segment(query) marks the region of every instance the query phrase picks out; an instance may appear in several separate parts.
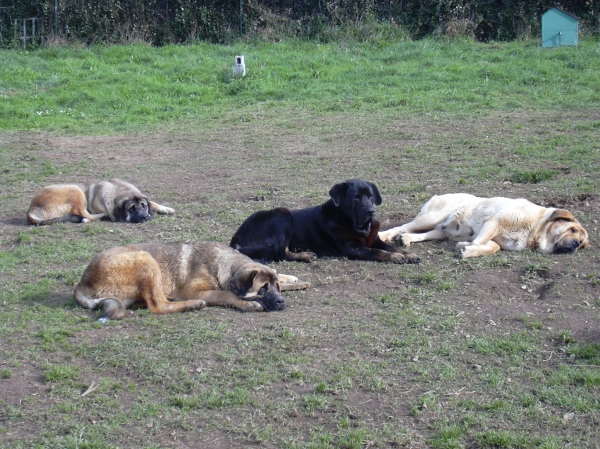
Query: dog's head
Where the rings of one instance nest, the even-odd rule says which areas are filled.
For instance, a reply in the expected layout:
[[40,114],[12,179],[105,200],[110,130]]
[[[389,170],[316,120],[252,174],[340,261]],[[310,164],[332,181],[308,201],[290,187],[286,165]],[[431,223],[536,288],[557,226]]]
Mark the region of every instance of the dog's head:
[[354,179],[333,186],[329,193],[332,200],[335,206],[340,208],[343,213],[351,217],[353,225],[353,230],[360,235],[369,235],[371,230],[371,226],[375,219],[375,211],[374,206],[380,205],[382,201],[379,191],[375,184],[364,180]]
[[117,221],[136,223],[142,223],[151,220],[153,217],[153,213],[151,209],[149,201],[146,197],[139,195],[134,195],[132,196],[128,196],[117,200],[115,205],[114,214]]
[[251,262],[240,266],[234,273],[230,281],[230,289],[241,298],[258,302],[266,312],[284,310],[285,308],[284,298],[281,292],[281,286],[276,272],[268,267],[259,263]]
[[545,235],[545,247],[542,249],[550,253],[572,253],[581,248],[587,248],[589,245],[588,233],[574,217],[569,211],[562,209],[555,209],[548,219]]

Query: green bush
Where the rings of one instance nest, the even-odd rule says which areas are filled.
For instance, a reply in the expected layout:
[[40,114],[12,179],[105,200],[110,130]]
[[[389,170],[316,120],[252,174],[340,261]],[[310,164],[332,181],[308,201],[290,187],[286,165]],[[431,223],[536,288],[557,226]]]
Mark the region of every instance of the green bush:
[[[196,41],[225,42],[241,32],[278,39],[283,34],[313,38],[330,35],[339,29],[351,29],[360,35],[369,29],[369,23],[385,23],[407,29],[413,37],[419,38],[437,33],[451,35],[473,35],[482,40],[508,40],[540,34],[540,15],[549,7],[547,2],[503,0],[491,2],[487,0],[452,0],[441,2],[437,0],[406,0],[399,2],[384,0],[349,0],[342,2],[311,0],[120,0],[93,2],[86,0],[60,0],[56,14],[52,0],[32,0],[25,2],[14,2],[0,12],[0,45],[12,46],[15,33],[13,18],[39,18],[37,26],[44,38],[64,38],[91,43],[127,43],[141,41],[159,45]],[[566,0],[560,3],[563,10],[580,17],[581,29],[593,34],[598,33],[600,26],[599,2],[584,2],[577,0]],[[18,22],[17,33],[23,28]]]

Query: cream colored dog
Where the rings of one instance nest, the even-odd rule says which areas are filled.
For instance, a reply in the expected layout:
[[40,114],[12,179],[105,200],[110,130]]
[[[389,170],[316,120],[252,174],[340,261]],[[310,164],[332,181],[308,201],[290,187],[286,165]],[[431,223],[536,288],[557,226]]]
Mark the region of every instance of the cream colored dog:
[[527,249],[537,249],[546,253],[572,253],[581,248],[589,247],[588,233],[568,210],[542,207],[534,204],[525,199],[511,199],[502,197],[482,198],[463,193],[435,195],[424,204],[420,212],[411,222],[379,233],[381,240],[390,242],[399,238],[406,247],[415,242],[448,239],[457,241],[456,250],[461,252],[461,257],[473,257],[492,254],[499,250],[520,251]]

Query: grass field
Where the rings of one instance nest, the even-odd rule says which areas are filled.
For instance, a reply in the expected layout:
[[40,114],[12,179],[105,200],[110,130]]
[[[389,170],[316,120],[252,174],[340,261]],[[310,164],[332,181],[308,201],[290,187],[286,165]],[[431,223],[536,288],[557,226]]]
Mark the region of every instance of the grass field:
[[[597,448],[600,413],[600,272],[598,221],[600,217],[600,42],[583,38],[578,48],[541,49],[538,42],[480,44],[468,41],[387,41],[374,37],[370,42],[322,44],[295,41],[218,46],[50,48],[27,52],[0,51],[0,436],[1,448],[222,448],[250,446],[272,448]],[[424,263],[418,266],[324,259],[308,264],[285,262],[271,265],[313,283],[309,291],[287,293],[285,312],[244,314],[220,307],[166,317],[134,310],[123,321],[99,324],[94,313],[77,307],[70,293],[93,255],[104,248],[132,242],[195,240],[228,241],[244,218],[256,210],[278,206],[305,207],[326,201],[331,185],[356,176],[377,183],[385,200],[377,212],[384,229],[410,220],[432,194],[463,191],[483,196],[525,197],[537,203],[570,209],[588,230],[592,247],[569,256],[503,252],[473,260],[460,260],[448,241],[414,244]],[[134,183],[152,199],[176,209],[176,214],[139,225],[106,222],[30,227],[24,217],[33,193],[46,184],[95,180],[114,176]],[[249,74],[242,80],[230,77],[235,55],[244,54]]]

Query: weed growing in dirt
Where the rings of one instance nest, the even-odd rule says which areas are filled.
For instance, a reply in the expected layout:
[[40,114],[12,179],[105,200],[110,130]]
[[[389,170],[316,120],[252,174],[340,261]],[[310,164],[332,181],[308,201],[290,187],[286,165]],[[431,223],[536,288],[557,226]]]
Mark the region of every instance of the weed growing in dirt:
[[514,172],[510,179],[512,182],[519,183],[525,183],[536,184],[540,182],[549,180],[553,178],[556,174],[556,170],[542,168],[537,170],[532,171],[518,170]]

